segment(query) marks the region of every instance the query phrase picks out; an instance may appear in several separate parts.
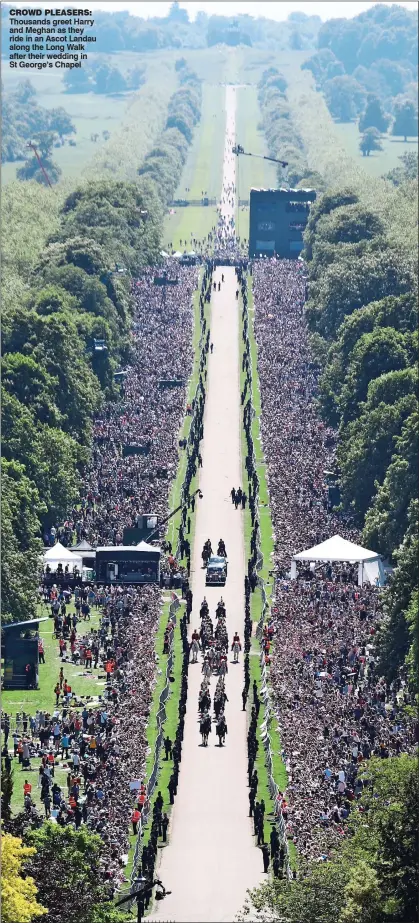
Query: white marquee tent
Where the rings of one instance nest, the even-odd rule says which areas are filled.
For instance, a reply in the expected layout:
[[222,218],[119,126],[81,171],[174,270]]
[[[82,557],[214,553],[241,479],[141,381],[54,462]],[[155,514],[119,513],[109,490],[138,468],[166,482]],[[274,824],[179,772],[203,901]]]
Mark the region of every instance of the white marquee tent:
[[63,568],[64,569],[67,564],[70,572],[72,572],[75,567],[82,568],[82,556],[74,553],[69,549],[65,547],[59,542],[58,542],[46,551],[43,556],[44,566],[48,564],[51,569],[55,570],[60,562]]
[[300,552],[293,556],[291,567],[291,579],[295,579],[297,575],[297,562],[337,562],[358,563],[358,584],[362,586],[364,579],[364,565],[368,562],[376,562],[380,577],[383,578],[384,574],[384,570],[380,566],[381,560],[381,556],[377,553],[347,540],[338,535],[335,535],[321,543],[307,550]]

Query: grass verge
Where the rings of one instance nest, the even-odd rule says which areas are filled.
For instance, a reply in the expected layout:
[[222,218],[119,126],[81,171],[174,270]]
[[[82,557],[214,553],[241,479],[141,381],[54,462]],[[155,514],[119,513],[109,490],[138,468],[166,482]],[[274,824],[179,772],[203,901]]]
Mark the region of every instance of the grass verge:
[[[254,332],[254,307],[251,283],[252,277],[248,274],[248,325],[252,366],[252,400],[255,411],[255,416],[252,423],[252,434],[259,479],[259,513],[261,548],[263,556],[263,566],[259,574],[265,582],[265,588],[269,603],[272,598],[274,586],[274,576],[272,566],[272,556],[274,548],[274,536],[269,504],[267,469],[262,446],[260,425],[261,411],[260,391],[258,385],[257,362],[257,347]],[[274,816],[274,805],[269,789],[264,747],[259,728],[265,718],[265,706],[261,700],[257,731],[259,746],[255,767],[258,773],[257,801],[263,799],[266,807],[264,835],[265,841],[269,842],[272,821]],[[287,771],[281,755],[281,742],[277,723],[273,718],[269,729],[272,753],[274,778],[282,793],[288,785]],[[253,636],[249,658],[250,674],[250,692],[255,679],[259,689],[261,682],[260,647],[257,639]],[[258,586],[250,597],[252,621],[258,623],[262,609],[262,598],[261,591]],[[247,452],[247,445],[244,428],[242,427],[241,441],[243,481],[245,491],[248,496],[249,490],[247,474],[244,463]],[[252,528],[250,510],[246,507],[244,518],[244,526],[246,551],[250,554],[250,540]],[[290,864],[295,868],[296,854],[294,845],[289,841]],[[240,315],[240,353],[243,358],[243,323]],[[241,391],[244,386],[245,374],[241,367],[240,379]],[[243,306],[240,298],[241,311]]]

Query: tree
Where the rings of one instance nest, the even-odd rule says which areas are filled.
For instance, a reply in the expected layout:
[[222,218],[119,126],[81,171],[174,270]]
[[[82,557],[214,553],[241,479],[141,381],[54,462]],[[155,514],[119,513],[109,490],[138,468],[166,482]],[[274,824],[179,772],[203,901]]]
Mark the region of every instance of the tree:
[[171,5],[168,16],[169,20],[180,24],[189,25],[189,16],[187,10],[182,9],[179,4],[178,0],[175,0]]
[[382,917],[382,904],[379,879],[376,871],[364,860],[359,860],[354,866],[349,880],[345,887],[345,905],[339,919],[339,923],[381,923]]
[[45,131],[43,132],[39,132],[36,141],[36,145],[41,155],[41,160],[45,161],[49,159],[51,154],[54,142],[54,131]]
[[19,81],[19,82],[14,92],[14,97],[17,102],[24,104],[34,100],[37,94],[36,90],[32,83],[28,80]]
[[7,824],[10,820],[11,816],[11,800],[13,792],[14,783],[13,782],[13,771],[7,769],[2,763],[1,770],[1,816],[3,825]]
[[[413,618],[410,610],[418,584],[417,563],[419,552],[418,518],[419,506],[417,498],[413,498],[410,502],[407,517],[407,527],[401,544],[393,553],[396,566],[386,586],[383,598],[384,614],[377,636],[378,669],[389,683],[397,677],[412,649],[412,656],[417,646],[417,609]],[[410,673],[412,689],[417,697],[417,660],[413,660]]]
[[1,894],[2,916],[3,923],[30,923],[37,918],[43,916],[48,910],[36,901],[38,891],[32,877],[22,875],[22,864],[35,854],[35,849],[23,845],[22,840],[3,832],[2,837],[2,861]]
[[115,67],[104,62],[97,67],[94,71],[94,79],[93,88],[94,92],[102,94],[108,94],[124,92],[127,88],[127,83],[121,72]]
[[391,133],[395,136],[403,136],[405,142],[409,136],[418,136],[418,112],[414,103],[410,100],[406,99],[396,103],[394,112],[395,117]]
[[374,758],[367,761],[362,772],[364,787],[358,807],[362,810],[351,811],[348,834],[326,863],[299,861],[299,877],[295,880],[273,879],[250,892],[250,906],[240,918],[281,923],[396,923],[413,923],[417,916],[418,905],[417,878],[417,832],[419,820],[419,786],[416,757],[404,754],[385,760]]
[[362,152],[363,156],[369,156],[372,151],[381,151],[383,150],[380,133],[377,128],[369,127],[363,133],[359,145],[360,149]]
[[79,69],[75,68],[69,70],[65,70],[63,77],[65,92],[70,93],[85,93],[93,91],[92,70],[84,66]]
[[43,171],[35,155],[32,158],[28,159],[22,167],[17,170],[16,175],[18,179],[23,181],[34,180],[42,185],[48,186],[48,182],[45,175],[45,172],[52,186],[57,183],[62,173],[61,169],[57,164],[46,157],[40,157]]
[[362,86],[355,80],[351,77],[345,75],[343,76],[337,76],[327,81],[324,85],[324,90],[326,101],[332,116],[342,122],[346,122],[350,121],[356,117],[363,108],[365,97],[365,92]]
[[417,494],[416,466],[418,453],[418,413],[413,413],[405,422],[401,434],[395,441],[395,448],[392,460],[387,470],[385,478],[366,516],[363,534],[363,539],[367,547],[376,547],[384,555],[391,557],[402,542],[408,525],[410,504]]
[[411,73],[410,68],[404,68],[400,62],[387,59],[380,59],[374,63],[374,71],[380,73],[384,78],[389,88],[391,95],[394,96],[401,94],[411,79]]
[[417,398],[411,394],[402,398],[394,405],[382,403],[373,408],[368,400],[362,406],[362,412],[348,426],[341,429],[338,453],[341,475],[342,499],[346,507],[353,510],[357,521],[362,524],[366,513],[379,486],[383,481],[392,458],[394,447],[394,438],[400,435],[404,422],[417,406]]
[[58,383],[58,378],[52,376],[46,371],[45,367],[30,356],[25,356],[18,352],[16,353],[9,353],[2,359],[2,379],[4,388],[24,405],[32,409],[39,422],[55,424],[59,424],[61,419],[55,404],[55,394]]
[[101,863],[103,856],[103,842],[99,836],[92,833],[84,826],[75,831],[69,827],[62,827],[47,821],[41,828],[28,834],[26,839],[29,845],[35,847],[35,852],[27,862],[28,872],[33,876],[39,891],[40,897],[48,911],[48,923],[81,923],[117,923],[125,918],[114,907],[111,901],[111,892],[103,882]]
[[379,133],[386,133],[391,118],[383,112],[382,106],[380,100],[375,96],[370,95],[368,98],[366,107],[359,120],[359,128],[360,132],[365,132],[368,128],[373,128],[377,129]]
[[126,81],[126,85],[127,89],[138,89],[144,84],[145,80],[145,74],[144,69],[138,67],[134,67],[128,71]]
[[390,180],[396,187],[410,181],[417,180],[418,176],[418,154],[414,152],[405,152],[402,156],[398,158],[403,166],[394,168],[393,170],[388,173],[386,178]]
[[321,279],[310,285],[307,315],[310,326],[326,338],[333,338],[343,320],[355,310],[392,295],[396,296],[416,290],[416,272],[412,261],[406,256],[384,245],[375,247],[374,241],[352,246],[359,248],[357,253],[347,253],[348,248],[341,252],[339,261],[325,268]]
[[[332,245],[358,243],[364,240],[370,240],[382,234],[384,230],[384,225],[382,219],[374,210],[357,203],[338,207],[330,213],[320,218],[317,224],[317,232],[319,240],[327,242]],[[314,247],[313,259],[315,262],[316,249]]]
[[[13,463],[13,478],[9,474],[11,464],[2,459],[2,519],[1,542],[1,577],[2,619],[3,623],[21,621],[36,617],[36,597],[35,590],[39,567],[39,557],[42,551],[42,543],[38,538],[41,522],[31,514],[31,520],[26,507],[26,497],[31,501],[36,503],[34,509],[39,511],[40,501],[33,484],[24,475],[24,468]],[[32,533],[29,547],[23,548],[17,536],[17,529],[24,528],[32,528]],[[20,481],[16,483],[16,470],[19,466]],[[22,497],[22,488],[26,495]]]
[[49,112],[50,120],[50,130],[57,133],[61,139],[65,136],[76,133],[76,129],[69,115],[63,107],[52,108]]
[[389,371],[404,369],[409,365],[408,342],[410,335],[401,334],[390,327],[377,329],[362,335],[357,342],[350,357],[339,401],[339,407],[344,423],[357,417],[359,410],[358,405],[366,399],[369,385],[372,380]]

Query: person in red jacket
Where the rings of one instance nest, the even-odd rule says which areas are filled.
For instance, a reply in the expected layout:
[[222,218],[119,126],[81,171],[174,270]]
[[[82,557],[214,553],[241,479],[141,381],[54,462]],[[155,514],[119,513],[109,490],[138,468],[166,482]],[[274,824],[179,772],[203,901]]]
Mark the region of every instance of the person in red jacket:
[[131,819],[133,830],[133,834],[136,835],[137,833],[137,829],[138,823],[141,817],[141,812],[137,809],[139,808],[134,808],[133,813],[132,811]]

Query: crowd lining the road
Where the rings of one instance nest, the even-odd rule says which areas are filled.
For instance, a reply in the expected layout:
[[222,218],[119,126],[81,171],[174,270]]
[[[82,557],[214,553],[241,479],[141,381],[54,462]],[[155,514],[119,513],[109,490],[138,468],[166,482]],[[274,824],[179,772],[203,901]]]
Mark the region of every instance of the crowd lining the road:
[[357,567],[333,564],[300,570],[295,582],[288,578],[292,555],[337,533],[354,542],[359,538],[351,523],[330,510],[325,472],[333,466],[336,435],[321,423],[314,403],[318,371],[311,360],[303,310],[306,281],[304,266],[299,262],[274,259],[253,264],[254,320],[262,408],[261,433],[267,463],[271,512],[275,536],[274,555],[276,586],[272,617],[276,640],[270,655],[270,678],[288,776],[286,821],[287,833],[302,854],[321,861],[345,834],[345,822],[363,788],[358,769],[371,754],[383,758],[414,749],[415,732],[401,708],[409,699],[403,678],[389,685],[376,672],[373,637],[381,614],[377,588],[367,585],[357,586]]
[[[22,720],[13,738],[13,751],[9,750],[10,718],[2,717],[3,751],[6,770],[18,762],[23,773],[23,803],[27,824],[40,822],[33,796],[33,770],[37,771],[45,817],[77,827],[84,823],[102,836],[104,847],[102,862],[103,878],[109,881],[111,892],[123,882],[129,847],[129,821],[137,819],[148,799],[143,779],[147,755],[146,731],[157,673],[162,667],[155,645],[161,607],[161,589],[154,584],[139,587],[85,588],[76,593],[78,603],[75,614],[69,608],[73,593],[56,588],[41,590],[50,609],[62,665],[51,698],[51,710]],[[136,525],[136,516],[150,511],[162,518],[167,514],[169,484],[176,473],[179,454],[178,433],[185,411],[186,386],[192,369],[192,295],[198,283],[198,270],[193,267],[175,267],[180,282],[165,293],[153,283],[154,271],[146,271],[133,287],[136,307],[130,364],[124,381],[122,401],[108,406],[95,425],[92,462],[86,476],[81,506],[64,525],[52,530],[52,541],[59,537],[66,545],[83,538],[95,544],[121,544],[123,528]],[[186,495],[197,468],[205,397],[205,364],[210,342],[203,311],[211,286],[211,270],[203,274],[200,298],[202,341],[197,395],[187,412],[193,415],[189,442],[179,448],[187,454],[184,488]],[[70,660],[100,677],[104,673],[106,684],[98,707],[75,708],[77,693],[66,680],[66,661]],[[171,756],[174,771],[168,786],[171,802],[177,786],[186,699],[187,669],[184,658],[178,732]],[[168,828],[162,817],[153,816],[150,844],[141,861],[144,869],[154,867],[155,821],[161,836]],[[123,457],[122,445],[151,443],[148,454]],[[99,604],[103,611],[98,631],[88,628],[91,607]],[[166,390],[158,388],[160,380],[182,380],[183,384]],[[66,786],[54,780],[55,768],[67,770]],[[187,645],[185,616],[181,623],[182,642]],[[165,562],[178,563],[170,553]]]

